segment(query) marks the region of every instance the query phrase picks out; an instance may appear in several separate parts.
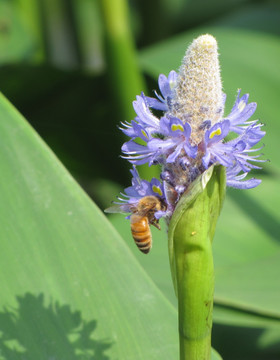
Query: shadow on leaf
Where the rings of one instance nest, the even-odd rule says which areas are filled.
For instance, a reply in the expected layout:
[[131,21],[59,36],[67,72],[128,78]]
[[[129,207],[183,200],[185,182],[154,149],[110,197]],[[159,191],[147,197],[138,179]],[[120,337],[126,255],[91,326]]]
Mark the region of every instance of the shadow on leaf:
[[44,303],[44,294],[36,296],[27,292],[25,295],[17,297],[18,305],[17,309],[9,309],[5,308],[0,314],[0,360],[110,360],[104,353],[113,344],[106,340],[94,340],[93,333],[97,327],[97,321],[93,320],[87,322],[83,320],[80,312],[71,310],[69,305],[61,305],[57,302],[51,302],[47,307]]
[[248,217],[249,217],[263,229],[270,237],[278,242],[279,240],[279,222],[275,216],[268,211],[263,207],[262,207],[260,203],[253,198],[249,197],[246,193],[229,191],[229,195],[231,196],[231,199],[235,201],[238,206],[242,208],[242,211],[244,211]]
[[[212,339],[212,345],[219,353],[223,359],[232,360],[280,360],[280,337],[279,326],[274,328],[257,328],[238,326],[234,326],[215,324],[213,328]],[[272,338],[270,334],[265,333],[272,330],[274,334]]]

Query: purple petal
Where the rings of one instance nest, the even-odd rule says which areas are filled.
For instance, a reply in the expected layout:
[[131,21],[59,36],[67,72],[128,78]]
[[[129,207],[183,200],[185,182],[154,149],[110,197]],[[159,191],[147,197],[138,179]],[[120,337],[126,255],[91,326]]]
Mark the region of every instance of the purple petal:
[[173,70],[171,71],[170,72],[168,76],[168,80],[171,91],[172,90],[177,80],[178,76],[177,72]]
[[179,144],[181,145],[178,145],[172,153],[167,157],[166,162],[169,163],[174,163],[176,159],[180,154],[182,150],[183,146],[183,144]]
[[154,127],[152,128],[158,129],[159,127],[159,121],[149,110],[142,96],[137,96],[136,98],[137,100],[133,102],[133,107],[139,118],[139,122],[140,122],[144,125]]
[[257,187],[261,182],[261,180],[253,178],[252,179],[244,181],[240,181],[232,179],[227,180],[226,185],[227,183],[227,186],[239,189],[249,189]]
[[233,107],[230,113],[226,118],[230,121],[230,130],[235,132],[239,134],[242,131],[238,125],[246,125],[246,121],[253,115],[256,109],[257,105],[257,104],[253,102],[248,104],[247,103],[249,98],[249,94],[246,94],[239,98],[241,90],[240,91],[239,89],[237,98]]
[[207,169],[210,162],[211,155],[209,151],[206,151],[206,152],[202,159],[202,162],[205,168]]
[[188,141],[185,141],[183,144],[184,149],[187,155],[192,158],[194,159],[196,157],[197,153],[197,151],[198,147],[196,146],[191,146]]
[[169,82],[167,78],[164,74],[160,74],[158,80],[158,82],[159,88],[164,98],[166,98],[170,93],[170,87]]
[[208,130],[206,130],[205,135],[205,142],[207,145],[207,147],[219,142],[225,138],[228,135],[230,127],[230,121],[228,120],[224,120],[215,124]]
[[151,97],[147,97],[147,96],[145,97],[147,102],[148,106],[156,110],[167,111],[168,109],[168,107],[166,103],[157,99]]

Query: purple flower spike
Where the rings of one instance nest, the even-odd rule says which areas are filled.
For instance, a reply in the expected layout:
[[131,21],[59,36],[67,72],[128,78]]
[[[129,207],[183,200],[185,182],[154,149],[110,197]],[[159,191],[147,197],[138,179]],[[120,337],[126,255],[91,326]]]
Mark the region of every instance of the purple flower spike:
[[[142,197],[151,192],[151,187],[161,189],[162,196],[161,200],[164,205],[164,210],[157,217],[165,216],[170,217],[182,193],[186,191],[194,180],[213,164],[219,164],[226,167],[227,177],[227,185],[233,187],[241,189],[249,189],[258,186],[261,181],[254,178],[246,179],[252,169],[259,169],[262,162],[260,151],[263,146],[256,145],[261,141],[265,134],[258,120],[250,120],[251,116],[255,113],[257,106],[256,102],[249,102],[249,94],[240,95],[242,90],[238,90],[237,97],[229,115],[224,117],[224,111],[226,96],[222,91],[216,39],[209,35],[203,35],[193,42],[184,59],[179,74],[172,70],[168,76],[161,74],[158,79],[159,95],[155,92],[157,98],[147,97],[142,93],[133,103],[136,115],[135,119],[130,122],[124,122],[121,129],[130,139],[121,147],[125,157],[131,164],[140,165],[147,163],[151,166],[157,164],[162,167],[161,178],[163,182],[163,190],[160,184],[156,184],[154,179],[149,183],[139,179],[134,167],[133,172],[133,186],[124,191],[129,200],[141,195]],[[153,109],[162,111],[161,116],[155,116]],[[227,135],[232,140],[227,140]]]

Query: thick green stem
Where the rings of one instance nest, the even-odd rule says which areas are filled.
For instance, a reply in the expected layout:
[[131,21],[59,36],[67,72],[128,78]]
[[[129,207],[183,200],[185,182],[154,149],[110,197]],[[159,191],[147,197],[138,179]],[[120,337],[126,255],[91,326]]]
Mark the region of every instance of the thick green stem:
[[177,289],[178,301],[180,347],[180,360],[209,360],[211,357],[211,338],[214,285],[214,271],[212,251],[212,241],[224,194],[224,169],[221,167],[215,167],[211,177],[204,189],[200,178],[189,194],[185,194],[179,204],[179,214],[174,213],[175,219],[171,221],[170,226],[172,234],[170,239],[171,245],[170,258],[174,273],[175,287]]
[[44,42],[42,25],[40,15],[40,5],[38,0],[18,0],[10,3],[19,9],[16,10],[24,23],[25,27],[30,30],[30,37],[36,41],[36,50],[34,53],[34,60],[40,62],[44,60],[45,54]]
[[189,209],[187,216],[182,216],[176,228],[174,235],[174,243],[176,262],[176,268],[178,288],[179,326],[181,359],[185,359],[192,360],[196,359],[205,360],[210,358],[211,342],[212,314],[214,283],[214,275],[211,240],[208,235],[208,229],[205,225],[209,213],[207,203],[209,202],[205,198],[206,192],[203,192]]
[[99,12],[98,4],[96,1],[88,0],[72,0],[73,15],[75,23],[76,34],[76,39],[79,52],[79,57],[84,68],[89,71],[99,73],[103,70],[104,66],[102,43],[102,25]]
[[114,93],[118,101],[119,109],[122,113],[124,120],[129,120],[135,117],[135,114],[131,104],[137,94],[141,94],[141,91],[145,91],[145,85],[143,77],[138,65],[137,56],[133,37],[131,31],[131,26],[129,22],[129,12],[128,5],[126,0],[99,0],[101,7],[104,22],[107,45],[107,57],[110,82],[114,87]]
[[[138,64],[137,54],[130,23],[129,22],[129,10],[127,0],[99,0],[101,7],[103,19],[105,26],[105,30],[107,50],[107,56],[108,74],[116,102],[116,111],[119,113],[122,120],[132,120],[136,115],[131,103],[135,99],[136,95],[145,92],[146,87],[143,75]],[[146,164],[139,169],[140,176],[148,180],[154,176],[158,176],[159,170],[155,167],[148,167]]]

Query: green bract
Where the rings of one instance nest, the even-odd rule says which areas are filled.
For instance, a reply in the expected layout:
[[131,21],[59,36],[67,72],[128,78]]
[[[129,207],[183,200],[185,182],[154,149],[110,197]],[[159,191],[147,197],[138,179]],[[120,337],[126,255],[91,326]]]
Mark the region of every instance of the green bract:
[[170,262],[175,291],[178,297],[179,317],[180,347],[182,360],[186,354],[192,359],[209,359],[211,343],[212,313],[214,285],[214,274],[212,250],[212,241],[225,194],[226,179],[225,174],[225,168],[219,165],[211,167],[197,179],[181,198],[173,214],[169,227],[169,250]]

